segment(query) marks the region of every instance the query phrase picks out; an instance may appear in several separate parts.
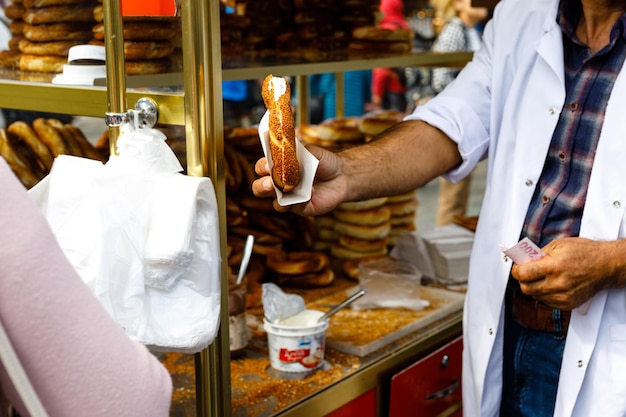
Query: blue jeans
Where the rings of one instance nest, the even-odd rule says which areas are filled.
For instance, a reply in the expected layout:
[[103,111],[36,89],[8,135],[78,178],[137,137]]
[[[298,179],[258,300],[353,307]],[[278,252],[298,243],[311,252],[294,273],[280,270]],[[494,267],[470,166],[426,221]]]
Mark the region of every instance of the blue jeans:
[[507,300],[507,306],[505,310],[505,318],[503,372],[503,387],[500,417],[553,417],[562,357],[565,344],[565,336],[555,333],[535,331],[524,327],[517,323],[511,313],[510,304]]

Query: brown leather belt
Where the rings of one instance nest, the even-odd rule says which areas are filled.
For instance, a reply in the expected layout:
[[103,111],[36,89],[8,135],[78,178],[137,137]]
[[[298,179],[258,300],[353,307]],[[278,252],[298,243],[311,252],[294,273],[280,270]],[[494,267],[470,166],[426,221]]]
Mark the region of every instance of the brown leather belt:
[[[531,298],[521,295],[517,291],[513,291],[512,304],[513,316],[519,324],[527,328],[537,331],[566,334],[568,329],[571,313],[571,311],[557,310],[555,315],[554,309]],[[560,319],[558,317],[560,312]]]

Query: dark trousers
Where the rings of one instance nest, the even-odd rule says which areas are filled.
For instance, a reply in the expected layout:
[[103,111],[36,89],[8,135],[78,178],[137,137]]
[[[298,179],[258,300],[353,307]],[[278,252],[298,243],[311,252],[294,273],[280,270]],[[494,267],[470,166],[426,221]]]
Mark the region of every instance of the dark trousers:
[[517,323],[512,314],[510,306],[510,297],[507,296],[507,303],[505,311],[504,349],[503,368],[503,390],[500,417],[553,417],[561,364],[566,337],[561,334],[536,331],[526,328]]

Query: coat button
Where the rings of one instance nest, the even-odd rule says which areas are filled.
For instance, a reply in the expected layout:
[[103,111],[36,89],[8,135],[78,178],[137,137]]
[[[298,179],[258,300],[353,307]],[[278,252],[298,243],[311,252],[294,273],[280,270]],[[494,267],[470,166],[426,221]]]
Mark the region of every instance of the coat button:
[[613,207],[616,208],[620,208],[621,206],[621,202],[617,200],[613,202]]

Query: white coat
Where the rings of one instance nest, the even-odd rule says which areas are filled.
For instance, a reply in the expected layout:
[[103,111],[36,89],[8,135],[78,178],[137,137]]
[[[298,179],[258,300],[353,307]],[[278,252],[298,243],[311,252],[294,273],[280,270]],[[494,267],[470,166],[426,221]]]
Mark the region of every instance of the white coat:
[[[418,108],[409,118],[422,119],[440,128],[459,144],[463,164],[447,175],[452,181],[468,174],[479,160],[488,155],[487,184],[471,259],[468,291],[464,310],[463,403],[465,417],[497,416],[500,404],[503,333],[503,297],[512,262],[503,257],[498,245],[511,246],[517,242],[529,203],[541,172],[550,141],[565,99],[562,33],[556,21],[558,0],[502,0],[496,8],[493,18],[485,29],[482,47],[449,88],[425,105]],[[601,417],[626,416],[626,289],[614,289],[601,292],[573,312],[565,346],[554,416]],[[626,236],[626,65],[617,80],[610,98],[590,180],[580,235],[594,240],[614,240]]]

